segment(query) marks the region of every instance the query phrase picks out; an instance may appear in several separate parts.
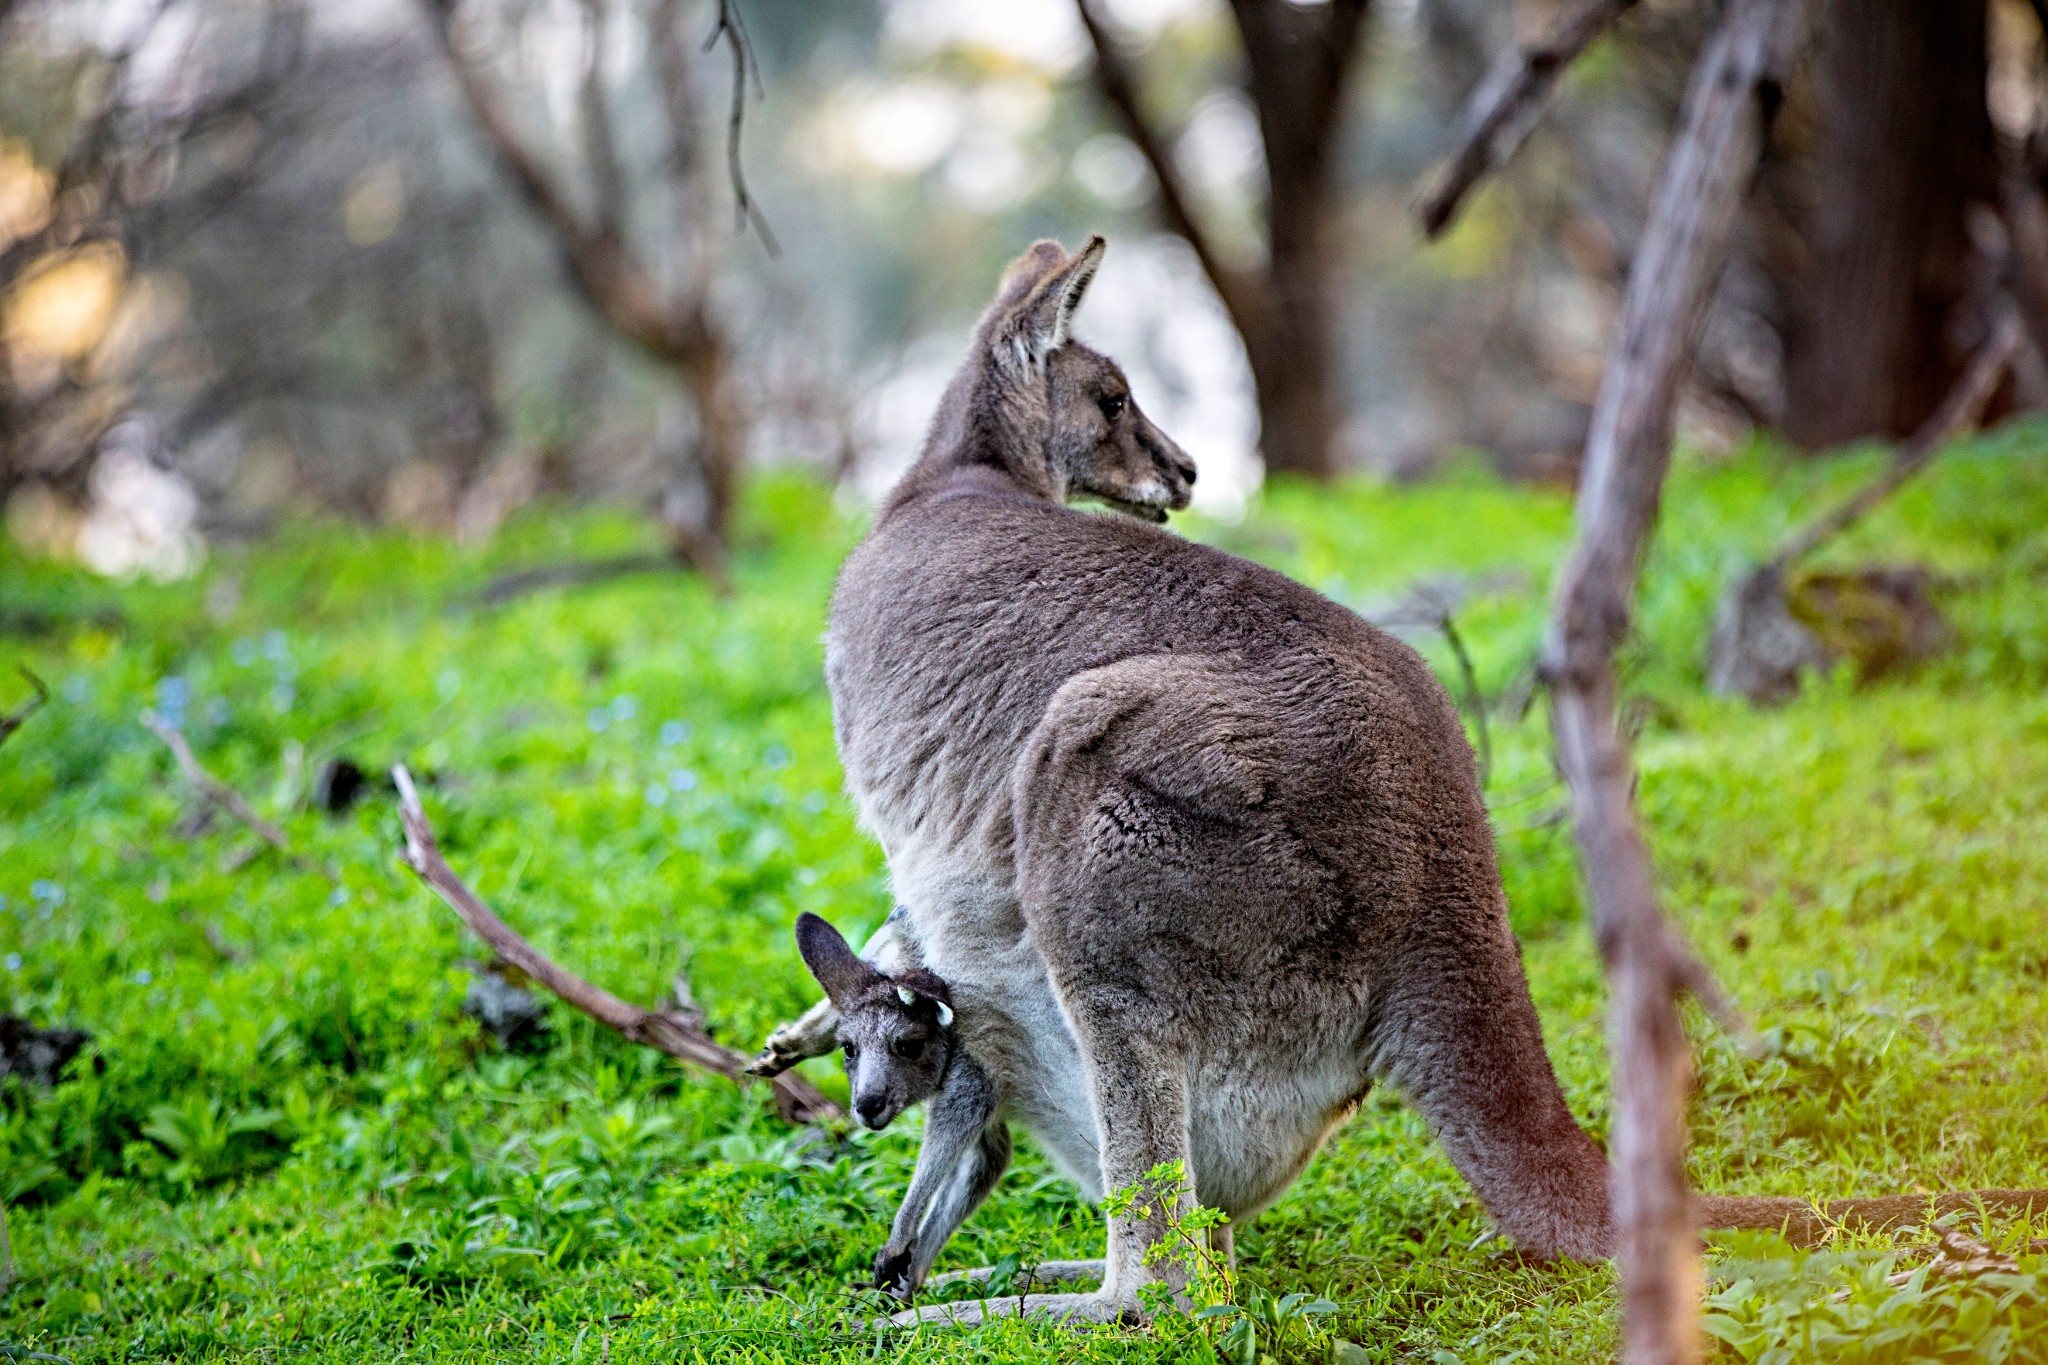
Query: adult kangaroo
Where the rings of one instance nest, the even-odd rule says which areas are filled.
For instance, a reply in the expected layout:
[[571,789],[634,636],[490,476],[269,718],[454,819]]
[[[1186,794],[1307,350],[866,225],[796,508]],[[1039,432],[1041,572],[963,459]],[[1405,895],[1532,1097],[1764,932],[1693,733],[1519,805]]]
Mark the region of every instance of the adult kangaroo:
[[[848,788],[885,850],[900,906],[857,962],[828,926],[811,925],[805,956],[840,1003],[899,1001],[901,1021],[870,1020],[875,1043],[905,1032],[978,1068],[931,1172],[924,1162],[878,1272],[908,1290],[1002,1169],[1008,1121],[1022,1122],[1091,1199],[1178,1160],[1190,1181],[1110,1220],[1101,1290],[920,1309],[953,1320],[1023,1310],[1098,1321],[1138,1316],[1140,1283],[1180,1272],[1143,1258],[1189,1197],[1242,1221],[1277,1199],[1376,1079],[1401,1087],[1501,1228],[1530,1253],[1590,1260],[1610,1251],[1607,1161],[1571,1116],[1546,1055],[1507,913],[1472,754],[1448,697],[1413,650],[1280,574],[1154,528],[1188,501],[1193,464],[1137,407],[1116,364],[1070,337],[1071,321],[1105,250],[1099,236],[1075,255],[1041,241],[1009,268],[939,409],[924,448],[843,568],[832,605],[825,661]],[[947,1087],[936,1068],[863,1048],[857,1098],[872,1095],[871,1127]],[[775,1034],[757,1065],[767,1074],[847,1042],[831,1000]],[[1698,1202],[1705,1227],[1767,1227],[1815,1221],[1801,1199],[1707,1197]],[[1883,1226],[1921,1215],[1924,1196],[1832,1202],[1827,1215]],[[2036,1190],[1940,1196],[1939,1208],[2048,1209],[2048,1193]],[[1069,510],[1077,496],[1104,501],[1126,517]],[[940,997],[959,1037],[938,1038]]]
[[[922,452],[843,567],[831,608],[825,663],[848,788],[884,851],[923,963],[950,984],[970,1050],[1010,1086],[1009,1107],[1091,1195],[1137,1183],[1161,1163],[1181,1161],[1193,1188],[1158,1192],[1150,1217],[1111,1218],[1102,1290],[1025,1300],[1026,1309],[1104,1320],[1137,1316],[1139,1283],[1177,1272],[1143,1262],[1174,1208],[1191,1197],[1242,1220],[1276,1199],[1377,1078],[1400,1085],[1503,1230],[1529,1252],[1590,1259],[1609,1249],[1607,1163],[1569,1113],[1544,1050],[1507,914],[1471,750],[1446,694],[1415,652],[1281,574],[1148,526],[1187,504],[1194,465],[1138,408],[1117,365],[1071,337],[1071,321],[1105,251],[1099,236],[1074,255],[1041,241],[1009,268],[940,407]],[[1132,515],[1110,517],[1066,508],[1081,496]]]

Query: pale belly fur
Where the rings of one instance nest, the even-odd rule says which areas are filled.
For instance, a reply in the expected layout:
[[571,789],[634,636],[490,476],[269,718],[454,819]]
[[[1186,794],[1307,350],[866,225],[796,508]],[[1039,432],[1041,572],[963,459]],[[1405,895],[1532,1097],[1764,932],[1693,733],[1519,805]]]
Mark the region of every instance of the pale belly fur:
[[[924,963],[952,986],[964,1044],[999,1082],[1003,1120],[1021,1124],[1091,1202],[1103,1196],[1095,1108],[1075,1035],[1025,923],[1007,862],[887,827],[884,813],[859,800],[867,824],[887,850],[896,899],[905,908]],[[1230,1055],[1200,1056],[1189,1070],[1190,1158],[1198,1200],[1242,1220],[1259,1212],[1283,1192],[1349,1110],[1361,1089],[1360,1065],[1350,1048],[1334,1047],[1279,1076]]]

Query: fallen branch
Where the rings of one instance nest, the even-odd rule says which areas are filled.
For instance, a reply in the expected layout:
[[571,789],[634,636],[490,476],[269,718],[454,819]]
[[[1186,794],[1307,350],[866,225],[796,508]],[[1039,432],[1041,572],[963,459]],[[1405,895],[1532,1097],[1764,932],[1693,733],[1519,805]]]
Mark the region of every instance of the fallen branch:
[[37,711],[47,704],[49,697],[48,689],[39,677],[24,665],[18,665],[18,670],[34,689],[34,695],[20,706],[5,714],[0,714],[0,743],[3,743]]
[[331,881],[339,880],[332,870],[319,866],[298,852],[278,827],[258,814],[238,791],[209,772],[197,761],[182,731],[152,710],[144,710],[140,717],[141,723],[167,745],[186,779],[208,803],[226,812],[283,855],[300,870],[324,876]]
[[1716,1230],[1749,1229],[1781,1231],[1796,1247],[1822,1246],[1838,1228],[1878,1233],[1908,1226],[1929,1226],[1930,1219],[1975,1212],[2020,1216],[2048,1212],[2048,1189],[1992,1189],[1928,1195],[1905,1195],[1842,1199],[1816,1205],[1799,1198],[1705,1196],[1698,1201],[1700,1226]]
[[[1744,696],[1756,703],[1781,701],[1796,693],[1804,670],[1826,667],[1839,656],[1811,625],[1792,614],[1792,567],[1867,514],[1922,469],[1951,437],[1974,426],[2015,356],[2025,333],[2017,315],[2002,311],[1988,337],[1938,409],[1896,451],[1880,473],[1850,497],[1800,528],[1765,562],[1738,577],[1721,596],[1708,649],[1708,681],[1713,691]],[[1901,609],[1911,609],[1920,598],[1899,598]],[[1932,612],[1931,604],[1921,603],[1920,611]],[[1917,657],[1917,646],[1904,656]]]
[[[701,1024],[701,1016],[685,1001],[674,1009],[655,1011],[636,1007],[564,969],[539,952],[484,904],[450,868],[441,854],[411,776],[403,764],[392,768],[405,835],[405,861],[498,955],[565,1002],[629,1039],[738,1084],[745,1083],[746,1056],[715,1041]],[[806,1124],[844,1117],[841,1109],[799,1076],[787,1072],[772,1081],[777,1108],[788,1122]]]
[[1553,100],[1562,75],[1593,41],[1608,29],[1637,0],[1579,0],[1538,42],[1506,57],[1480,83],[1460,114],[1458,148],[1438,165],[1415,208],[1427,238],[1438,238],[1455,218],[1467,197],[1481,179],[1506,164],[1519,150]]

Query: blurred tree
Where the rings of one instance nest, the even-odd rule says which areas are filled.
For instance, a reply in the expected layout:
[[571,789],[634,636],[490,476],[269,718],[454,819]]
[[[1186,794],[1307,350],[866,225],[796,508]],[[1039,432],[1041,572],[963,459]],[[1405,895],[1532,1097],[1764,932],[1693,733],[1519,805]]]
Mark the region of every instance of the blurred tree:
[[1264,152],[1265,254],[1258,264],[1231,260],[1200,221],[1175,161],[1176,137],[1160,129],[1145,108],[1136,70],[1108,23],[1101,0],[1075,0],[1093,48],[1095,86],[1151,169],[1165,226],[1188,241],[1244,340],[1260,415],[1260,447],[1268,470],[1328,478],[1337,470],[1335,439],[1339,422],[1335,325],[1339,293],[1332,239],[1337,144],[1347,87],[1356,66],[1370,0],[1333,0],[1312,6],[1285,0],[1232,0],[1231,8],[1243,53],[1242,87],[1257,114]]
[[[716,9],[716,25],[689,30],[684,0],[655,0],[644,15],[630,5],[616,15],[609,0],[581,0],[582,52],[572,133],[583,191],[551,165],[552,157],[525,130],[500,94],[490,67],[516,40],[523,16],[502,5],[423,0],[468,108],[493,157],[540,225],[553,236],[570,283],[596,316],[655,363],[673,372],[691,397],[696,420],[697,485],[673,483],[662,499],[662,520],[674,553],[716,582],[724,583],[727,527],[746,441],[746,418],[732,379],[733,346],[712,305],[717,241],[697,72],[704,28],[727,38],[734,63],[729,164],[742,215],[753,212],[738,172],[737,128],[750,61],[743,31],[723,3]],[[645,54],[647,69],[628,88],[647,95],[665,135],[661,169],[672,192],[663,210],[659,249],[634,230],[628,186],[636,180],[612,105],[619,92],[606,69],[618,51]],[[622,20],[640,29],[621,44],[612,26]]]
[[1987,0],[1833,0],[1827,7],[1813,78],[1814,132],[1811,147],[1776,184],[1794,190],[1790,214],[1802,241],[1797,255],[1780,261],[1789,306],[1784,326],[1787,434],[1817,449],[1867,435],[1904,435],[1926,420],[1952,387],[1978,337],[1958,334],[1958,311],[1978,279],[1966,217],[1971,205],[1999,203],[1999,167],[1986,97]]
[[[255,179],[250,140],[261,137],[256,112],[272,101],[304,64],[305,11],[290,0],[276,0],[238,28],[223,52],[210,53],[213,78],[168,89],[137,76],[138,54],[165,40],[167,5],[150,10],[118,42],[35,52],[27,42],[10,50],[4,81],[22,103],[9,102],[0,125],[19,129],[24,141],[4,170],[16,211],[0,230],[0,501],[28,478],[77,490],[102,439],[129,411],[133,356],[109,353],[135,350],[145,341],[147,301],[128,287],[132,268],[146,263],[156,248],[192,234],[246,192]],[[25,27],[32,18],[62,24],[61,7],[0,4],[0,46],[4,46],[10,17]]]

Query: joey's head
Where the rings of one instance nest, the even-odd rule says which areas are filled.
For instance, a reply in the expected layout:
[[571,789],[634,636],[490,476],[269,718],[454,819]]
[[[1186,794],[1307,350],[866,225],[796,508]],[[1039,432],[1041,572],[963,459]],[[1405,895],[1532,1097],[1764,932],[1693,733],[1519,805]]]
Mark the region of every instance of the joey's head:
[[1098,235],[1071,257],[1053,241],[1040,241],[1008,268],[994,300],[977,329],[975,353],[968,370],[978,381],[974,399],[988,406],[1000,425],[1005,457],[1019,481],[1055,502],[1088,497],[1148,521],[1164,522],[1169,512],[1187,507],[1196,474],[1194,462],[1140,410],[1117,363],[1072,337],[1072,320],[1101,262],[1107,243]]
[[841,1015],[836,1037],[844,1052],[855,1119],[872,1130],[884,1129],[907,1107],[925,1101],[938,1092],[957,1046],[949,988],[935,975],[918,969],[890,977],[858,957],[840,933],[823,918],[807,913],[799,917],[795,932],[804,962]]

